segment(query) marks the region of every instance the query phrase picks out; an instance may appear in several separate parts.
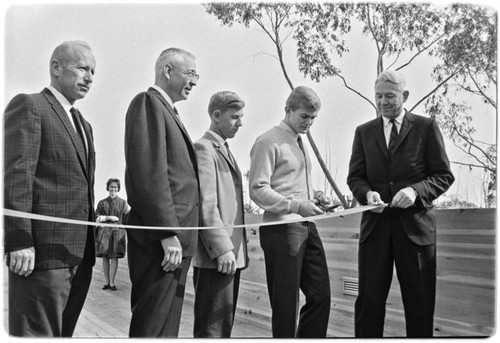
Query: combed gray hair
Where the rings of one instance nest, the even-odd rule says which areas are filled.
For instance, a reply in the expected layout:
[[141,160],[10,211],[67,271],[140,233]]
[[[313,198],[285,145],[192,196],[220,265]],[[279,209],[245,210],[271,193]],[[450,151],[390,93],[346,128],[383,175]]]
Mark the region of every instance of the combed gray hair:
[[402,91],[407,90],[406,87],[406,80],[403,74],[397,71],[391,70],[387,70],[378,75],[378,76],[375,82],[375,86],[378,82],[390,82],[394,84],[399,86]]

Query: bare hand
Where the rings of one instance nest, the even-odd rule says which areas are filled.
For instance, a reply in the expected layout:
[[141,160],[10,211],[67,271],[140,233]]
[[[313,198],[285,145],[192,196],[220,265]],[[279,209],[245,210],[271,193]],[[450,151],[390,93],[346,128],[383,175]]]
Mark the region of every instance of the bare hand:
[[411,206],[415,203],[416,198],[416,194],[414,189],[411,187],[406,187],[397,192],[395,196],[394,196],[390,205],[391,207],[402,208],[407,208]]
[[314,197],[318,202],[321,205],[326,207],[330,205],[331,204],[331,200],[324,192],[320,191],[316,191]]
[[323,211],[317,206],[313,200],[305,200],[307,201],[302,201],[299,206],[298,213],[303,217],[307,217],[317,215],[324,214],[324,211]]
[[229,251],[224,254],[218,257],[217,258],[217,271],[224,274],[233,275],[236,271],[236,259],[234,253],[231,251]]
[[164,258],[161,265],[165,272],[174,271],[181,264],[182,260],[182,248],[178,239],[175,235],[161,240],[161,244],[164,251]]
[[117,222],[119,221],[119,218],[115,216],[106,216],[106,220],[108,221]]
[[382,200],[379,193],[374,191],[369,191],[366,195],[368,205],[382,205],[378,207],[371,210],[372,212],[377,213],[382,213],[386,206],[387,206]]
[[10,260],[9,267],[10,271],[18,275],[27,277],[32,273],[35,266],[35,252],[34,247],[28,248],[10,252]]

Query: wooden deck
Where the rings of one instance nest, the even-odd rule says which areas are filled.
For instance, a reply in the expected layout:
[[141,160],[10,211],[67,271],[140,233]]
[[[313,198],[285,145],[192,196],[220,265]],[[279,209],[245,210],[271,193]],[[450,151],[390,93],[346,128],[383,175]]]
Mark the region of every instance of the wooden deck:
[[[435,321],[435,337],[488,337],[495,333],[495,289],[496,223],[495,210],[438,210],[438,265],[437,298]],[[359,230],[359,215],[318,222],[318,227],[323,240],[328,260],[332,291],[332,305],[328,333],[329,337],[353,337],[353,313],[355,296],[349,294],[345,281],[356,281],[357,258],[357,237]],[[75,332],[75,337],[107,337],[122,338],[128,336],[128,327],[131,315],[129,302],[130,284],[126,259],[121,259],[116,282],[119,291],[101,290],[104,283],[100,259],[97,259],[90,291]],[[249,251],[251,260],[249,268],[242,273],[238,310],[233,331],[233,337],[271,338],[270,310],[265,281],[264,261],[256,230],[249,230]],[[404,316],[398,282],[395,275],[387,304],[385,337],[401,337],[405,335]],[[179,338],[192,338],[194,296],[192,284],[192,269],[189,271]],[[251,217],[248,221],[258,221],[259,218]],[[4,276],[4,296],[7,288]]]

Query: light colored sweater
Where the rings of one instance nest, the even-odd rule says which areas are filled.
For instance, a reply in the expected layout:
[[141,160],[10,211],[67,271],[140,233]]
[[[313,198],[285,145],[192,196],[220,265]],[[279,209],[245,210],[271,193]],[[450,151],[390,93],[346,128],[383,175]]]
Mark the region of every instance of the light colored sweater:
[[[249,189],[251,199],[260,207],[265,210],[263,221],[268,222],[272,221],[302,218],[298,213],[300,201],[313,199],[314,193],[310,179],[311,171],[311,163],[306,149],[306,159],[297,142],[298,134],[283,121],[279,124],[258,137],[251,150],[251,163],[249,175]],[[307,172],[306,169],[306,160],[307,158]],[[306,185],[309,180],[309,187]]]

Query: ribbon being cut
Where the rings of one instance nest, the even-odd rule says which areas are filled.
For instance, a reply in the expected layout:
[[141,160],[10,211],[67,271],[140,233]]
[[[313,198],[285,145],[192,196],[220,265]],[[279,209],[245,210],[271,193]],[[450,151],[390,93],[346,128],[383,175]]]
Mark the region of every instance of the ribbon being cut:
[[[170,227],[148,226],[141,226],[117,224],[105,223],[99,223],[75,220],[35,214],[8,209],[3,209],[4,216],[9,216],[35,220],[55,222],[84,225],[92,226],[113,227],[118,227],[128,229],[166,230],[200,230],[217,229],[222,227]],[[343,210],[339,210],[332,212],[327,212],[323,214],[315,216],[278,221],[237,225],[233,225],[230,227],[239,228],[244,228],[270,226],[296,222],[321,220],[331,218],[342,217],[374,209],[384,205],[367,205]]]

